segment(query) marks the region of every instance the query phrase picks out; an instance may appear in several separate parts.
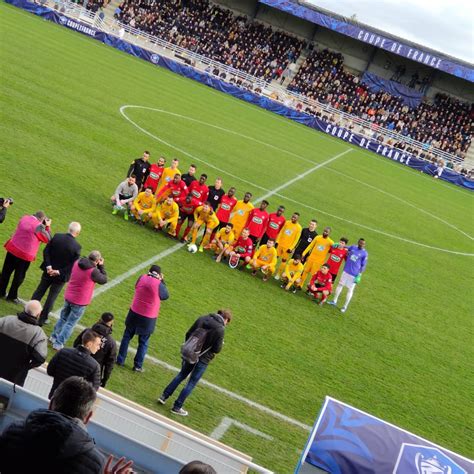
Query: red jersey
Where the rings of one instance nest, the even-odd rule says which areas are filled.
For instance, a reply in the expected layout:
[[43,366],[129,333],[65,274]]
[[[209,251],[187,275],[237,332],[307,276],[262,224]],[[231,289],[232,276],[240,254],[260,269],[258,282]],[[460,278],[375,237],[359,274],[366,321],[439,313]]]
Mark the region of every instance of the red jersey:
[[348,248],[331,248],[329,252],[329,257],[326,263],[330,266],[329,271],[332,275],[337,275],[339,270],[342,263],[347,258]]
[[180,206],[180,215],[184,215],[188,216],[189,215],[193,215],[195,210],[200,204],[200,203],[197,199],[193,198],[192,198],[190,203],[186,202],[186,200],[181,201]]
[[321,270],[320,270],[311,278],[309,286],[310,288],[314,285],[317,289],[317,291],[321,291],[326,290],[330,292],[332,291],[332,277],[329,271],[327,274],[323,274]]
[[261,238],[266,229],[269,218],[269,214],[264,210],[263,211],[258,208],[255,208],[250,211],[246,226],[249,229],[250,235],[258,239]]
[[247,239],[242,239],[244,238],[240,237],[238,239],[232,246],[235,252],[239,254],[242,258],[244,258],[248,256],[251,257],[253,253],[253,244],[252,240],[248,237]]
[[281,229],[286,221],[285,217],[283,215],[279,216],[275,213],[269,214],[269,216],[267,227],[265,231],[266,235],[271,239],[276,239]]
[[200,184],[199,181],[195,180],[190,184],[189,189],[189,194],[190,192],[193,196],[193,197],[200,201],[201,204],[207,200],[209,194],[209,190],[208,186],[204,184]]
[[155,163],[151,165],[149,170],[149,174],[144,184],[144,189],[148,188],[146,187],[151,187],[154,193],[156,192],[157,186],[163,172],[164,167],[163,166],[159,166],[157,165],[159,164]]
[[229,197],[228,195],[224,195],[221,199],[220,205],[216,212],[217,217],[221,223],[229,223],[230,215],[238,200],[234,197]]
[[185,198],[188,193],[188,189],[184,181],[181,180],[177,183],[171,181],[164,186],[159,192],[156,197],[159,199],[166,197],[169,195],[173,196],[174,200],[179,204]]

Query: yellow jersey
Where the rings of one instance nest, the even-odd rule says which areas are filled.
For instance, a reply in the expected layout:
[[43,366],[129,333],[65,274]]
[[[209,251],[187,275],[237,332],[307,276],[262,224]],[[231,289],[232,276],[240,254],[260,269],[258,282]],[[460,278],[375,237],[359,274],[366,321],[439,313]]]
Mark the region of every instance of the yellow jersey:
[[302,226],[298,223],[294,223],[290,220],[287,220],[281,230],[276,240],[278,246],[287,249],[293,249],[296,245],[300,237],[302,230]]
[[303,253],[303,256],[309,254],[309,257],[307,258],[307,262],[319,262],[323,264],[330,249],[334,242],[331,238],[327,237],[326,238],[321,235],[319,235],[313,239],[313,240],[306,248]]
[[159,205],[157,209],[162,220],[166,221],[170,223],[177,222],[179,215],[179,207],[177,203],[173,201],[170,205],[165,201]]
[[145,191],[138,194],[133,203],[134,207],[138,210],[146,210],[153,211],[156,206],[156,201],[153,194],[147,196]]
[[217,240],[218,240],[223,243],[229,244],[229,245],[233,243],[235,239],[235,236],[233,231],[232,230],[228,233],[226,233],[226,228],[221,228],[223,229],[220,229],[216,236]]
[[203,205],[197,207],[194,212],[194,217],[196,221],[198,220],[207,223],[208,221],[214,213],[213,209],[209,206],[209,210],[205,211]]
[[249,212],[255,207],[251,202],[246,203],[242,200],[239,200],[233,209],[230,221],[234,227],[241,230],[245,225],[247,221]]
[[297,264],[294,263],[294,259],[290,259],[286,265],[285,268],[285,275],[288,279],[295,278],[299,277],[302,274],[304,266],[301,262],[301,261]]
[[167,167],[163,169],[163,172],[158,184],[156,191],[156,194],[168,183],[173,180],[174,176],[177,174],[181,174],[180,170],[178,168],[172,169],[171,167]]
[[265,263],[269,265],[273,265],[276,263],[277,259],[277,252],[275,248],[273,247],[268,248],[267,245],[264,245],[259,247],[259,248],[254,255],[254,259],[257,260],[267,262]]

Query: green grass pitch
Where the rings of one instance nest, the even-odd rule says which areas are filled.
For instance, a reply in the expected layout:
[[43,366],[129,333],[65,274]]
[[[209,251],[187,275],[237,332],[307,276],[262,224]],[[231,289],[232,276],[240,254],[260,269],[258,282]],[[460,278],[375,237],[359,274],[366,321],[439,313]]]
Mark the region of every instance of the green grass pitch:
[[[170,240],[111,215],[108,200],[118,182],[123,178],[131,160],[149,148],[153,156],[179,157],[184,171],[192,161],[213,180],[222,175],[225,188],[235,184],[240,198],[247,189],[257,198],[348,149],[352,150],[269,197],[272,209],[285,204],[288,213],[300,210],[304,226],[315,216],[320,228],[331,224],[334,239],[346,234],[352,243],[364,236],[370,256],[368,268],[345,317],[332,307],[319,308],[301,295],[285,295],[274,281],[265,283],[216,263],[206,254],[189,255],[183,248],[160,261],[172,296],[164,305],[148,354],[175,366],[179,364],[179,347],[186,329],[197,316],[223,306],[232,308],[236,317],[227,332],[224,350],[210,366],[205,376],[208,381],[311,426],[326,394],[330,395],[465,455],[472,456],[473,429],[472,258],[435,249],[473,253],[473,195],[326,136],[114,50],[0,2],[1,122],[0,195],[16,198],[0,231],[1,242],[6,241],[20,216],[42,208],[53,218],[53,231],[63,231],[72,219],[84,224],[80,240],[84,252],[101,249],[111,279],[175,244]],[[191,415],[182,422],[209,435],[226,416],[273,436],[271,442],[235,427],[228,431],[222,441],[253,456],[255,461],[279,472],[292,472],[309,433],[208,387],[198,387],[185,405]],[[125,369],[114,369],[110,389],[168,416],[170,407],[157,406],[155,400],[174,374],[147,362],[145,374],[132,374],[130,359]],[[103,310],[113,311],[118,319],[114,335],[120,338],[137,274],[94,299],[81,323],[92,324]],[[29,298],[40,277],[39,261],[32,265],[19,296]],[[148,134],[125,119],[119,108],[128,104],[160,109],[127,108],[124,113]],[[0,315],[11,314],[18,308],[1,300]]]

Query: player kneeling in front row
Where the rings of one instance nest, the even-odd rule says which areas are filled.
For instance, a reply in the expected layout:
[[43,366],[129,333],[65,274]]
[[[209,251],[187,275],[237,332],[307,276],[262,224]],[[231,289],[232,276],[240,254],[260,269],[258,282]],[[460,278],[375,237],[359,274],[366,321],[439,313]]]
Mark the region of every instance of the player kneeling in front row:
[[285,267],[284,271],[281,277],[282,284],[280,288],[284,288],[287,292],[291,290],[294,293],[296,293],[301,281],[301,277],[303,270],[304,266],[301,260],[301,255],[295,254],[293,258],[289,260]]
[[112,214],[115,215],[119,212],[124,212],[124,219],[128,221],[129,215],[129,209],[138,194],[138,188],[136,184],[136,177],[132,175],[118,185],[113,196],[111,198],[111,202],[113,207]]
[[223,256],[226,249],[234,242],[235,238],[233,230],[233,225],[229,222],[225,227],[219,230],[216,234],[210,245],[211,250],[215,251],[216,257],[216,262],[219,263]]
[[332,277],[329,271],[329,265],[325,262],[317,272],[317,273],[313,275],[308,286],[307,294],[313,297],[319,305],[323,305],[332,291]]
[[130,208],[132,214],[139,223],[143,225],[150,219],[151,214],[155,211],[156,205],[156,201],[152,191],[152,187],[147,187],[144,192],[139,193]]
[[195,246],[199,230],[203,226],[205,226],[205,233],[202,241],[198,251],[202,252],[204,247],[208,244],[213,230],[219,225],[219,221],[209,202],[205,201],[202,206],[197,207],[194,213],[194,223],[192,229],[192,237],[191,242],[187,247]]
[[247,265],[251,261],[253,252],[253,243],[249,236],[249,230],[246,228],[244,228],[241,233],[240,237],[230,246],[225,249],[224,254],[225,256],[229,257],[229,264],[232,268],[236,268],[240,264]]
[[257,273],[257,270],[260,268],[264,275],[263,281],[267,281],[269,277],[273,275],[275,271],[277,260],[277,252],[275,248],[275,241],[272,239],[268,239],[265,245],[260,246],[254,255],[251,261],[250,260],[250,265],[253,270],[252,274],[254,277]]
[[162,230],[168,225],[168,234],[172,237],[176,237],[176,228],[178,220],[179,214],[179,208],[177,203],[176,203],[170,194],[163,202],[157,205],[156,210],[152,213],[151,218],[155,231]]

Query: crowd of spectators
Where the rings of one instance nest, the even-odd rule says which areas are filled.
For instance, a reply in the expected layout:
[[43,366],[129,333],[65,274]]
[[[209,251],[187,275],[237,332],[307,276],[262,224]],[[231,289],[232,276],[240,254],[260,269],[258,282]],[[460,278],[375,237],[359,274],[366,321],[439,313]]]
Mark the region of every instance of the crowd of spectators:
[[284,32],[277,31],[259,22],[249,20],[244,16],[237,16],[231,11],[212,4],[207,0],[191,0],[184,2],[177,0],[125,0],[115,12],[115,17],[121,22],[221,63],[248,73],[256,77],[262,77],[267,79],[280,78],[287,67],[297,59],[305,45],[304,41]]
[[436,94],[433,103],[421,102],[417,108],[409,108],[401,99],[386,92],[371,93],[359,78],[343,68],[344,60],[342,54],[325,50],[313,50],[289,85],[289,90],[302,94],[323,104],[327,104],[346,113],[355,115],[374,124],[394,131],[408,138],[424,143],[427,151],[433,147],[463,158],[471,143],[471,124],[474,113],[472,105],[442,94]]

